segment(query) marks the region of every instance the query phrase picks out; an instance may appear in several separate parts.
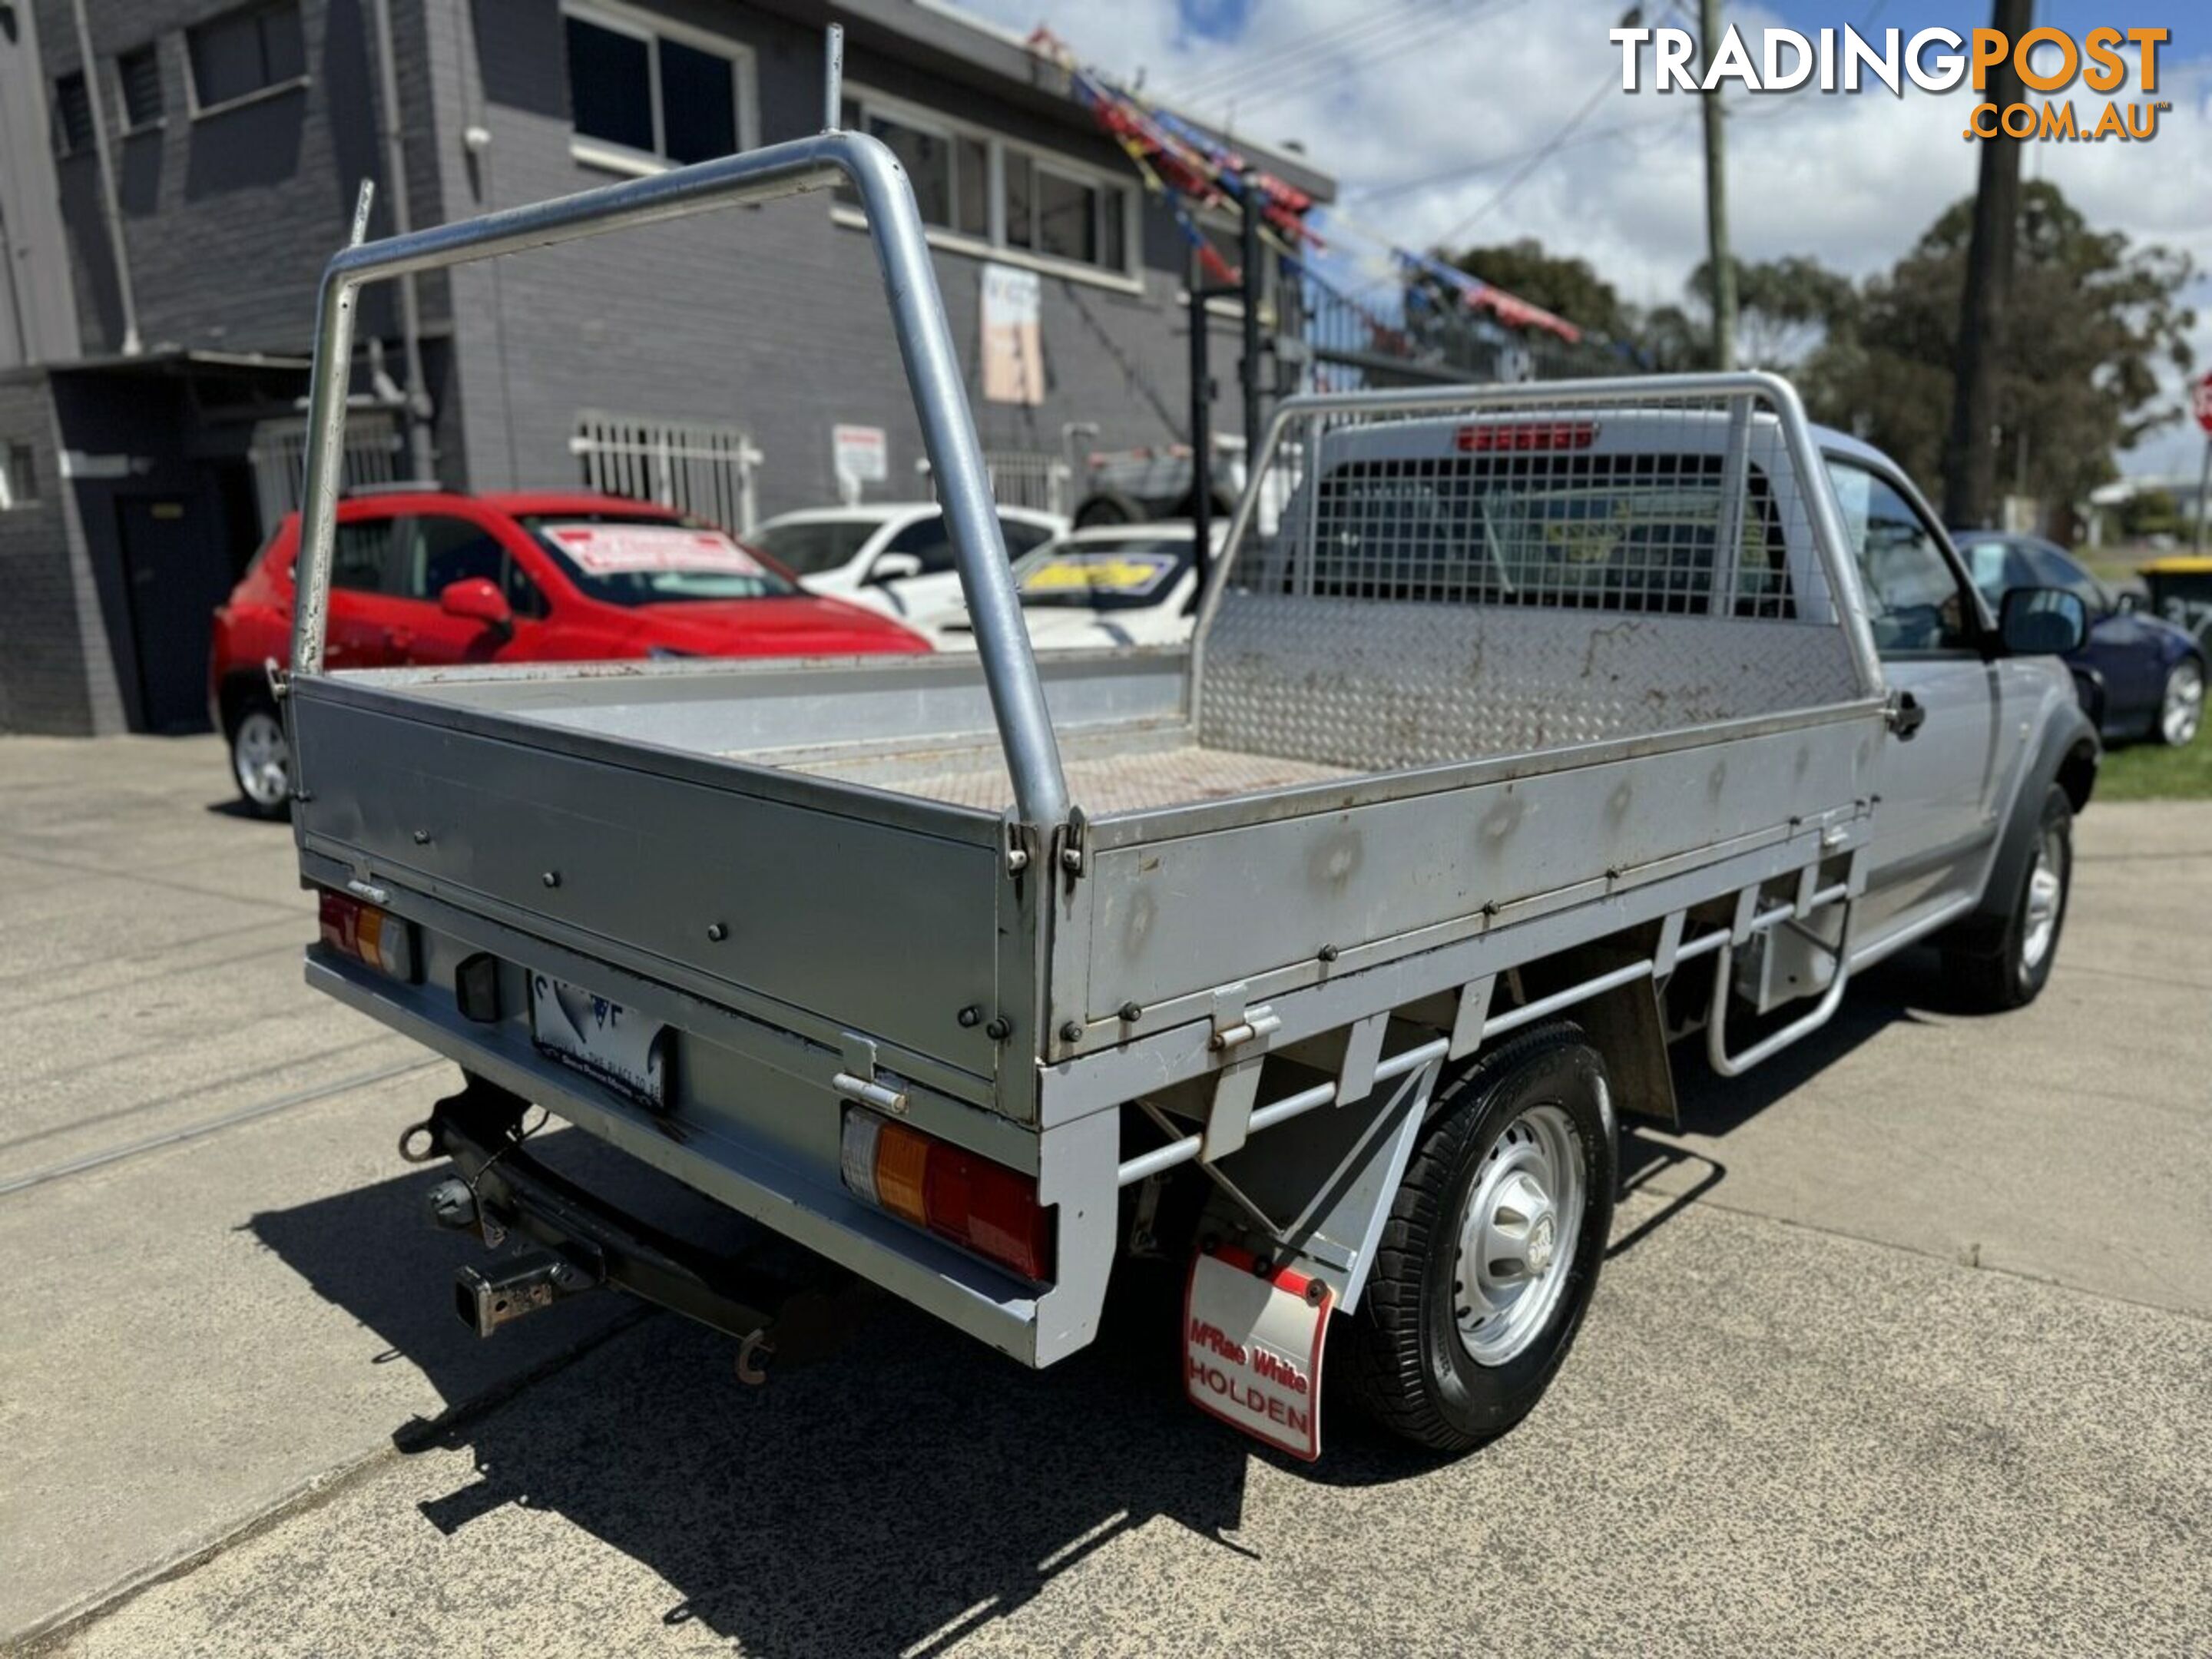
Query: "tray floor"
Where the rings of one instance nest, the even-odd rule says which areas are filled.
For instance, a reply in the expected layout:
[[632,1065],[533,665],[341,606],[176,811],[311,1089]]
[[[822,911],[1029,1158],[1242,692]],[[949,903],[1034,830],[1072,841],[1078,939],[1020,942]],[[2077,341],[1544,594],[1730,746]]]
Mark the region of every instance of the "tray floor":
[[[1108,754],[1068,754],[1063,760],[1071,799],[1091,816],[1136,811],[1256,793],[1302,784],[1366,775],[1355,769],[1188,744],[1172,748]],[[794,770],[963,806],[995,810],[1012,802],[1012,785],[1000,753],[941,756],[943,766],[920,757],[832,761],[795,767]]]

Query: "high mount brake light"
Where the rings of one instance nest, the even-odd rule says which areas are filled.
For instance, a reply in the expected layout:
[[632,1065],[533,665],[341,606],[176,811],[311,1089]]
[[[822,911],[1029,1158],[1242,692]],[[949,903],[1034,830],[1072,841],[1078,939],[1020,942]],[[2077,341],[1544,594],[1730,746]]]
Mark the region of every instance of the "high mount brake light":
[[869,1111],[856,1108],[847,1110],[842,1133],[841,1160],[844,1183],[857,1197],[894,1216],[969,1249],[1033,1281],[1048,1279],[1052,1267],[1051,1220],[1038,1202],[1036,1179]]
[[340,892],[319,889],[320,939],[331,949],[399,980],[413,981],[416,963],[412,925],[402,919]]
[[1486,422],[1461,426],[1455,435],[1455,448],[1463,453],[1515,453],[1587,449],[1595,441],[1599,428],[1591,422]]

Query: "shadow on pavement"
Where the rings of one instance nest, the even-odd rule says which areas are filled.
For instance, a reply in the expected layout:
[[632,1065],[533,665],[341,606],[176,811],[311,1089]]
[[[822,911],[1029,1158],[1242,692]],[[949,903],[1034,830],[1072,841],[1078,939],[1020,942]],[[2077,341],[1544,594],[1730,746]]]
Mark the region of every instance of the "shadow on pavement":
[[[1175,1340],[1180,1275],[1166,1267],[1120,1274],[1100,1340],[1060,1366],[1033,1373],[915,1311],[890,1302],[836,1358],[748,1389],[735,1379],[733,1340],[663,1312],[651,1314],[491,1408],[394,1429],[402,1450],[466,1450],[476,1478],[418,1507],[443,1540],[465,1540],[477,1521],[508,1505],[553,1514],[646,1566],[672,1588],[664,1622],[700,1626],[747,1646],[795,1654],[930,1653],[1029,1602],[1064,1568],[1153,1519],[1167,1518],[1235,1552],[1250,1464],[1274,1457],[1188,1408],[1178,1390]],[[432,1231],[421,1214],[428,1170],[253,1220],[252,1231],[313,1284],[427,1373],[448,1401],[492,1397],[562,1352],[603,1338],[636,1306],[612,1293],[577,1299],[481,1343],[453,1318],[448,1289],[455,1264],[483,1258],[473,1238]],[[1678,1058],[1685,1133],[1725,1136],[1836,1058],[1941,997],[1940,981],[1928,968],[1905,963],[1869,976],[1827,1029],[1738,1080],[1713,1079],[1692,1054]],[[1438,1462],[1365,1428],[1330,1392],[1325,1408],[1329,1454],[1299,1477],[1360,1487],[1419,1477]],[[1723,1166],[1634,1128],[1623,1145],[1626,1185],[1694,1158],[1710,1166],[1702,1182],[1613,1247],[1618,1255],[1724,1178]],[[539,1142],[546,1159],[592,1182],[662,1179],[568,1131]],[[745,1225],[707,1205],[725,1229]]]
[[[836,1358],[747,1388],[735,1377],[736,1341],[670,1314],[650,1312],[575,1363],[546,1372],[547,1358],[596,1340],[641,1306],[611,1291],[568,1302],[481,1343],[454,1318],[448,1286],[456,1263],[484,1258],[472,1237],[434,1231],[422,1217],[422,1194],[434,1175],[415,1172],[295,1209],[255,1217],[252,1230],[313,1285],[425,1372],[448,1401],[501,1401],[445,1423],[396,1425],[400,1449],[466,1449],[477,1478],[420,1507],[425,1522],[462,1549],[471,1524],[507,1505],[550,1512],[647,1566],[674,1589],[662,1616],[778,1652],[830,1655],[894,1649],[926,1652],[1030,1601],[1059,1571],[1125,1532],[1164,1516],[1234,1549],[1252,1446],[1183,1405],[1175,1376],[1176,1275],[1163,1272],[1115,1295],[1101,1340],[1060,1366],[1034,1373],[917,1312],[889,1304]],[[598,1152],[573,1133],[545,1137],[546,1159],[568,1163]],[[1388,1478],[1399,1461],[1354,1449],[1345,1475]],[[511,1398],[502,1382],[535,1372],[538,1379]]]

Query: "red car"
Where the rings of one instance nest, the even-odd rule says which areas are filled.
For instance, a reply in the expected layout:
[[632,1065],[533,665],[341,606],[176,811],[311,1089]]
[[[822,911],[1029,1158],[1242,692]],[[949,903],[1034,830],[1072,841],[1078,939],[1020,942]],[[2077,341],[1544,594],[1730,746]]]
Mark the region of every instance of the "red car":
[[[712,526],[652,504],[585,493],[460,494],[420,489],[351,496],[339,503],[325,661],[333,669],[464,663],[687,656],[745,657],[927,653],[927,640],[875,611],[808,593],[776,562]],[[210,682],[212,718],[228,742],[234,778],[246,807],[261,816],[279,817],[289,808],[288,762],[283,726],[268,690],[265,662],[289,663],[299,516],[288,515],[215,616]]]

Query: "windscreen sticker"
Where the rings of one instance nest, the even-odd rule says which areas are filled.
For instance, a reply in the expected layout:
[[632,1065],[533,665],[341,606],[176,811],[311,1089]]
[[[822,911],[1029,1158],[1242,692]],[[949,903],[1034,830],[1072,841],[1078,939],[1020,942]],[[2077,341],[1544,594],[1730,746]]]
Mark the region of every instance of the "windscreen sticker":
[[607,575],[634,573],[707,572],[754,576],[764,574],[763,567],[744,549],[722,532],[665,525],[568,524],[548,526],[544,532],[588,575]]
[[1172,556],[1130,553],[1101,555],[1066,555],[1046,561],[1024,574],[1019,586],[1024,593],[1043,595],[1081,592],[1095,592],[1135,597],[1149,596],[1170,577],[1180,562]]

